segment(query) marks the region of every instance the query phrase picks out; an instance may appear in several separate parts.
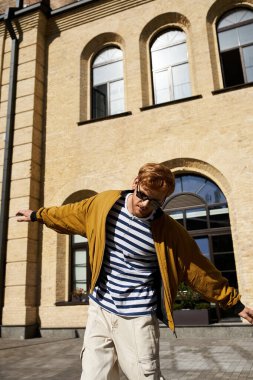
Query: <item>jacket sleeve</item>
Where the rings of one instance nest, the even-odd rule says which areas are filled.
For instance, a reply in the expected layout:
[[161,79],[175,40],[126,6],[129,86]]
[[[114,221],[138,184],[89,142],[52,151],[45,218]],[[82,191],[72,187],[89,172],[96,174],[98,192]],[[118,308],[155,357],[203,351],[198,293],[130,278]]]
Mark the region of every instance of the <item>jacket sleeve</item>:
[[37,221],[43,223],[48,227],[54,230],[59,233],[66,234],[77,234],[85,236],[87,227],[87,215],[91,206],[94,197],[83,200],[82,201],[57,207],[41,208],[36,212]]
[[192,288],[201,294],[206,299],[211,302],[216,302],[224,309],[230,308],[237,304],[240,299],[240,296],[235,288],[229,286],[228,280],[222,276],[221,272],[200,252],[199,248],[194,239],[190,237],[186,231],[182,228],[178,237],[178,245],[177,250],[184,272],[183,280]]

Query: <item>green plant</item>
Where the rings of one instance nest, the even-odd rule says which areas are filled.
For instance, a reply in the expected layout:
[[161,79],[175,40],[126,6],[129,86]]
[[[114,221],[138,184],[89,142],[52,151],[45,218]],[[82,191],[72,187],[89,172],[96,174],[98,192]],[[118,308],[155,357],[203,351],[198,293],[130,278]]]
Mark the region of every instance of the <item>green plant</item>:
[[72,293],[72,299],[73,301],[77,301],[86,302],[88,298],[88,293],[81,288],[76,288]]
[[174,310],[187,309],[205,309],[210,307],[210,304],[207,302],[203,302],[199,293],[196,292],[184,283],[181,283],[179,286],[176,299],[174,305]]

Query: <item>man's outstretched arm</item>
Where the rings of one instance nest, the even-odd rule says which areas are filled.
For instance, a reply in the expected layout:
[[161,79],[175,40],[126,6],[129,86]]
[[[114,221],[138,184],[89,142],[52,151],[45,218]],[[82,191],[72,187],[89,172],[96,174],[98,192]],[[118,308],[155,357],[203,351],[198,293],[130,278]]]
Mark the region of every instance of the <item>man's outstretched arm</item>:
[[253,325],[253,309],[251,309],[247,307],[246,307],[239,313],[238,314],[239,316],[245,319],[251,324]]
[[36,221],[36,212],[32,210],[19,210],[16,214],[17,218],[18,216],[17,221],[20,222],[25,222]]

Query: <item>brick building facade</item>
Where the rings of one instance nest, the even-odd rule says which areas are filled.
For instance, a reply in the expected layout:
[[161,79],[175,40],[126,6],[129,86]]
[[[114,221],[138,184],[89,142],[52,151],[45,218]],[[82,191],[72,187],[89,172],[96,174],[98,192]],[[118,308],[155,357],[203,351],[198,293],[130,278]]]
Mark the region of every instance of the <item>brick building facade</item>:
[[[167,211],[184,224],[213,261],[238,287],[243,296],[242,301],[253,307],[253,260],[250,251],[253,244],[253,217],[251,213],[253,189],[252,83],[253,1],[221,0],[190,1],[162,0],[92,0],[1,1],[0,30],[0,158],[2,183],[1,256],[1,313],[2,336],[33,336],[38,326],[42,335],[48,329],[82,328],[85,324],[87,312],[85,302],[79,304],[72,301],[73,290],[78,286],[88,287],[89,276],[85,261],[87,248],[84,240],[57,234],[36,224],[18,224],[14,215],[19,208],[37,209],[41,206],[59,205],[77,200],[110,188],[129,188],[139,166],[146,162],[165,162],[177,176],[178,190],[167,203]],[[208,189],[203,197],[193,183],[204,184]],[[85,279],[80,278],[79,269],[86,273]],[[235,32],[239,37],[231,44]],[[211,194],[220,194],[212,201]],[[230,71],[231,65],[237,69]]]

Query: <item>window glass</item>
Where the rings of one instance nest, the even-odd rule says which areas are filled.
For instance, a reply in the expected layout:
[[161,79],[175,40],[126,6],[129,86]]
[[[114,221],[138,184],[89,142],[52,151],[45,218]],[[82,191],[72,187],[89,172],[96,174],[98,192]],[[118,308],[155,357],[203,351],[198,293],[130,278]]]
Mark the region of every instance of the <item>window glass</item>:
[[[189,175],[185,175],[180,178],[182,185],[182,191],[185,192],[198,193],[201,188],[203,187],[206,182],[206,179],[202,177]],[[176,183],[178,180],[178,178],[176,178]]]
[[242,26],[239,29],[238,27],[239,41],[242,46],[243,45],[253,42],[253,23],[248,25]]
[[223,194],[217,186],[213,183],[209,181],[206,181],[205,185],[198,191],[198,195],[199,195],[208,203],[220,203],[225,201],[225,198]]
[[173,67],[172,72],[173,83],[174,91],[174,99],[179,99],[187,97],[191,95],[191,91],[190,80],[189,75],[188,64],[184,64],[177,66]]
[[177,222],[178,222],[183,225],[184,225],[184,217],[183,212],[177,211],[170,211],[169,214],[173,219],[177,220]]
[[208,236],[204,236],[202,237],[194,237],[194,239],[203,255],[207,257],[210,261],[211,258],[210,256],[210,252]]
[[87,252],[88,251],[79,249],[74,252],[74,262],[73,260],[74,265],[84,265],[82,266],[86,265],[87,257]]
[[244,82],[243,68],[242,66],[240,50],[238,49],[234,49],[221,53],[221,59],[223,70],[224,83],[225,87],[233,86],[241,84],[245,83]]
[[116,48],[109,48],[105,49],[97,55],[96,59],[94,61],[93,66],[97,66],[102,64],[106,64],[112,61],[118,60],[122,60],[123,56],[122,52],[120,49]]
[[153,42],[151,51],[153,51],[159,49],[175,44],[185,41],[185,34],[183,31],[175,30],[171,30],[167,32],[166,32],[161,35]]
[[206,229],[207,227],[207,217],[205,208],[194,208],[196,209],[187,210],[186,213],[186,224],[187,230],[197,230]]
[[81,266],[77,266],[75,267],[74,276],[74,281],[77,282],[83,282],[81,281],[85,282],[85,278],[86,276],[85,272]]
[[181,193],[183,191],[182,180],[185,177],[181,176],[180,177],[176,177],[175,180],[175,189],[173,194]]
[[165,68],[167,68],[169,63],[170,57],[169,53],[170,49],[169,48],[165,48],[162,50],[154,51],[152,54],[152,64],[153,70],[159,70]]
[[124,89],[124,84],[123,80],[121,80],[119,81],[110,83],[110,114],[112,115],[120,113],[124,111],[124,95],[123,97]]
[[222,271],[228,271],[235,270],[235,264],[234,255],[232,254],[216,254],[215,257],[215,265]]
[[114,62],[100,67],[94,68],[93,73],[93,84],[95,85],[100,84],[105,82],[109,82],[123,77],[123,67],[122,62]]
[[88,241],[87,238],[80,235],[73,235],[73,243],[86,243]]
[[84,292],[88,291],[88,285],[89,287],[88,280],[89,267],[88,258],[88,242],[86,238],[79,235],[72,235],[71,238],[71,253],[72,257],[71,264],[71,289],[72,295],[75,290],[83,289]]
[[225,27],[232,27],[241,22],[247,21],[249,20],[253,20],[253,12],[249,11],[251,10],[243,9],[237,9],[229,12],[221,19],[218,25],[218,30],[219,30]]
[[193,174],[185,174],[176,176],[176,185],[174,193],[165,201],[164,212],[168,214],[187,229],[198,245],[203,255],[210,259],[235,288],[238,288],[232,238],[231,234],[228,205],[225,196],[217,185],[213,182],[205,177]]
[[222,51],[233,48],[238,46],[239,44],[238,34],[236,29],[232,29],[234,30],[223,31],[225,32],[220,32],[218,36],[219,38],[219,42],[221,52]]
[[177,45],[173,47],[165,48],[161,50],[155,51],[152,54],[152,64],[153,70],[159,70],[165,68],[167,68],[176,64],[187,61],[187,52],[186,45],[185,43],[183,44]]
[[224,15],[224,16],[220,21],[217,26],[219,44],[223,78],[224,83],[224,87],[228,87],[242,84],[252,82],[253,78],[252,58],[253,36],[253,12],[246,9],[235,9]]
[[106,49],[99,53],[93,63],[93,81],[92,85],[93,89],[92,104],[92,117],[97,118],[124,112],[124,90],[123,67],[123,55],[121,50],[114,47]]
[[107,102],[108,97],[107,90],[107,86],[106,84],[102,84],[104,85],[97,86],[93,88],[93,116],[97,117],[103,117],[108,114],[107,109],[108,100]]
[[191,89],[188,64],[188,58],[185,34],[183,31],[173,30],[169,30],[156,38],[151,47],[151,56],[153,80],[154,96],[154,100],[156,104],[191,96]]
[[187,50],[185,42],[184,44],[177,45],[173,47],[170,48],[169,53],[170,59],[169,63],[170,65],[174,65],[179,63],[187,61],[188,57],[187,56]]
[[209,204],[214,203],[222,203],[227,202],[223,194],[217,185],[203,177],[191,175],[185,175],[181,177],[176,177],[176,183],[175,190],[173,195],[181,192],[185,192],[194,193],[200,196]]
[[169,73],[167,69],[166,71],[162,71],[155,73],[154,74],[154,81],[155,99],[156,103],[161,103],[166,102],[170,100],[169,83]]
[[212,238],[213,248],[213,252],[216,253],[230,253],[233,251],[233,247],[231,235],[227,235],[221,235],[213,236]]
[[246,70],[247,80],[248,82],[252,82],[253,80],[253,46],[248,46],[250,47],[246,47],[243,49],[243,53]]
[[229,215],[228,211],[228,207],[226,205],[222,207],[216,206],[211,206],[209,210],[210,220],[210,227],[212,228],[229,227],[230,225]]

